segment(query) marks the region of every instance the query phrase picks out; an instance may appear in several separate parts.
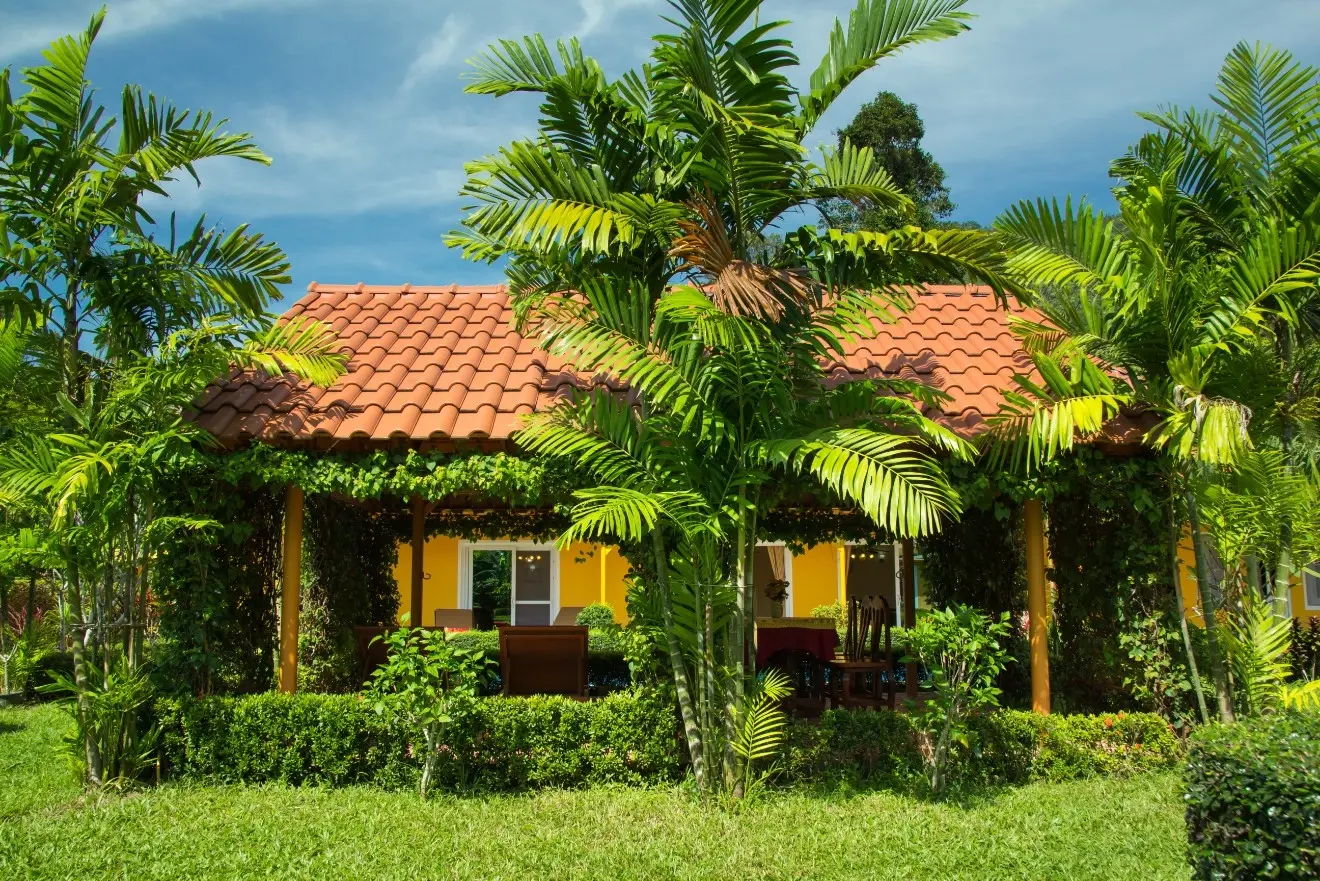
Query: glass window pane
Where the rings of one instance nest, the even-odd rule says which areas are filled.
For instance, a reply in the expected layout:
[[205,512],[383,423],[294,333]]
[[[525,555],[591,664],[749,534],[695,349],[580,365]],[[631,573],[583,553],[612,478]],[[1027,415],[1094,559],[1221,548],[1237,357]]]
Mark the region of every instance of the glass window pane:
[[[1320,608],[1320,577],[1308,573],[1304,575],[1305,593],[1305,603],[1308,608],[1315,609]],[[1320,560],[1306,568],[1320,572]]]
[[472,561],[471,583],[472,587],[472,608],[483,614],[486,622],[508,621],[510,612],[512,564],[512,552],[504,550],[474,550],[471,555]]
[[535,600],[548,602],[550,598],[550,574],[551,556],[549,550],[518,551],[516,555],[516,602]]
[[534,625],[546,626],[550,625],[550,605],[546,603],[530,603],[516,602],[515,607],[515,617],[514,624],[523,626]]

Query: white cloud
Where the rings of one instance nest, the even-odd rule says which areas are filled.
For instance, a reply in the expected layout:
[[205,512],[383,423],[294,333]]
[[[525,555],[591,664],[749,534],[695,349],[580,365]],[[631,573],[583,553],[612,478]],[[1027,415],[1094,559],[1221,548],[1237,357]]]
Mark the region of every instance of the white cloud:
[[448,15],[441,28],[432,36],[423,49],[411,62],[402,84],[404,90],[411,89],[424,79],[444,68],[461,63],[467,57],[460,51],[460,44],[468,30],[466,23],[452,15]]
[[588,37],[610,23],[619,13],[629,9],[655,5],[655,0],[577,0],[583,14],[583,19],[572,34],[582,38]]
[[[313,1],[309,0],[120,0],[107,3],[107,14],[98,39],[112,41],[169,29],[190,21],[220,17],[228,13],[248,9],[265,9]],[[44,3],[39,7],[44,14],[10,20],[0,32],[0,60],[43,50],[53,41],[63,36],[84,30],[93,12],[102,5],[102,0],[94,2],[61,3]]]

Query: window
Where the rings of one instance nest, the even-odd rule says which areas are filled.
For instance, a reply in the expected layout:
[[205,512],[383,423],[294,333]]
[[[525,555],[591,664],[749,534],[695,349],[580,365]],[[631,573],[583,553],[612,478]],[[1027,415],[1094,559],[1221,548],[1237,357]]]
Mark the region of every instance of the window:
[[1320,610],[1320,574],[1320,561],[1316,561],[1306,568],[1303,576],[1304,588],[1304,605],[1307,610]]
[[460,545],[459,607],[488,611],[491,620],[516,625],[551,625],[558,611],[558,553],[552,546],[518,542],[471,542]]

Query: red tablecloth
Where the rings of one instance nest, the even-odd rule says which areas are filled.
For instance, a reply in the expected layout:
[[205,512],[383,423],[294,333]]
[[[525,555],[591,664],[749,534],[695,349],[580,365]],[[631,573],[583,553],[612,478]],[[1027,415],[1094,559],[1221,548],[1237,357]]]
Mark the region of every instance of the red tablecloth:
[[791,649],[809,651],[823,663],[834,657],[839,643],[837,632],[833,628],[809,627],[757,627],[757,666],[762,668],[771,655],[780,650]]

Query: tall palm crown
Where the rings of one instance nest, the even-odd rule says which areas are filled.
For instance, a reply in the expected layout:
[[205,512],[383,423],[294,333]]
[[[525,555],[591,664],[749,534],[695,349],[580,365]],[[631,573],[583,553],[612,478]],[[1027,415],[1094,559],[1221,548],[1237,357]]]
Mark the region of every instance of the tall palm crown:
[[497,95],[520,91],[542,94],[540,134],[467,166],[472,210],[448,241],[476,260],[506,259],[517,318],[580,374],[606,377],[529,422],[517,438],[531,452],[570,459],[585,479],[567,538],[614,540],[640,552],[665,635],[694,769],[703,788],[745,779],[737,758],[754,752],[740,742],[753,620],[752,567],[759,519],[767,509],[806,490],[856,506],[893,535],[930,533],[959,509],[934,453],[968,454],[967,445],[921,413],[940,393],[905,381],[868,381],[831,388],[824,371],[852,336],[868,335],[908,302],[906,271],[917,265],[983,279],[1007,295],[999,251],[985,235],[966,231],[847,233],[804,225],[773,237],[816,199],[845,198],[871,206],[908,203],[870,151],[847,144],[812,161],[804,144],[839,93],[877,61],[914,43],[954,36],[968,27],[962,0],[859,0],[846,25],[836,23],[828,52],[801,93],[787,77],[798,61],[777,22],[759,22],[760,0],[675,0],[667,32],[654,38],[649,64],[611,81],[573,40],[551,49],[538,37],[502,42],[477,59],[469,91]]
[[[1076,430],[1094,431],[1125,402],[1154,409],[1161,422],[1147,438],[1156,446],[1210,463],[1232,463],[1247,449],[1249,415],[1263,436],[1279,432],[1278,412],[1271,407],[1243,407],[1261,395],[1261,350],[1310,332],[1320,260],[1320,74],[1283,53],[1243,44],[1232,50],[1220,74],[1214,112],[1170,110],[1143,116],[1158,127],[1111,165],[1120,215],[1112,220],[1087,203],[1024,202],[1007,211],[995,227],[1013,254],[1010,271],[1040,293],[1038,306],[1049,320],[1046,325],[1017,324],[1047,383],[1026,384],[997,421],[995,438],[1025,443],[1034,457],[1071,445]],[[1087,367],[1078,355],[1083,353],[1114,369],[1114,378]]]

